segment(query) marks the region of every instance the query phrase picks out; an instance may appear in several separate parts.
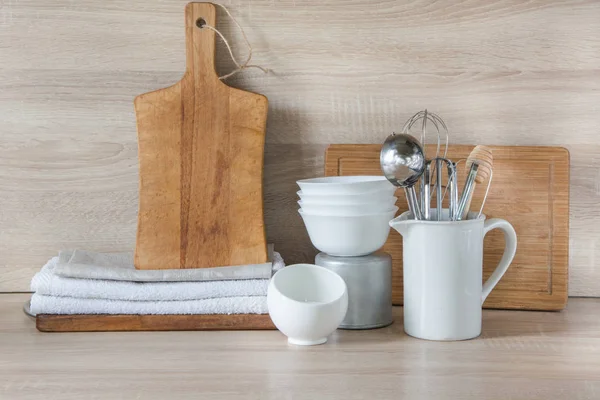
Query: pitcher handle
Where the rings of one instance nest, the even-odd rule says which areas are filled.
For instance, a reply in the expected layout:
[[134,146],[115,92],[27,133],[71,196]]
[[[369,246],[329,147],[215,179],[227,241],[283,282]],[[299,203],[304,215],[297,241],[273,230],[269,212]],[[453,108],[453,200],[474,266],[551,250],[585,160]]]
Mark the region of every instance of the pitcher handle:
[[481,304],[483,303],[505,273],[513,260],[517,249],[517,235],[512,225],[507,221],[502,219],[494,218],[484,222],[484,237],[490,231],[497,228],[503,231],[505,240],[505,248],[501,259],[498,265],[490,276],[483,285]]

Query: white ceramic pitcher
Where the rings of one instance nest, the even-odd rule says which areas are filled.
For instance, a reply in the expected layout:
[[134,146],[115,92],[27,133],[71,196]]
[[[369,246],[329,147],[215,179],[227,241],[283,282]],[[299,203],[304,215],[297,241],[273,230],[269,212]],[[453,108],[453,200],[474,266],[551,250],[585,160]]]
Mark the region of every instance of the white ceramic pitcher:
[[[443,210],[443,221],[412,220],[412,215],[409,211],[390,221],[390,225],[403,236],[404,321],[404,329],[407,334],[419,338],[433,340],[462,340],[477,337],[481,334],[482,312],[482,304],[507,270],[516,253],[517,237],[514,229],[510,223],[502,219],[495,218],[486,221],[485,214],[477,218],[475,213],[470,213],[468,218],[476,218],[459,221],[448,221],[448,210]],[[483,240],[486,233],[497,228],[503,230],[506,243],[504,253],[497,267],[487,281],[482,286],[483,248]],[[435,210],[432,210],[432,219],[436,218]]]

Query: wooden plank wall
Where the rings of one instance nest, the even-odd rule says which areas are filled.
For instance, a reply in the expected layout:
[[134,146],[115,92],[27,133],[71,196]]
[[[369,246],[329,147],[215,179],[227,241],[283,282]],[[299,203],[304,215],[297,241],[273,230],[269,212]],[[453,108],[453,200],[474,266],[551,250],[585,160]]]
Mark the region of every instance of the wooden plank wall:
[[[270,75],[250,70],[227,81],[230,85],[263,93],[270,99],[266,154],[265,195],[268,236],[288,262],[310,261],[315,254],[296,211],[295,179],[323,174],[323,152],[328,143],[379,143],[415,112],[426,107],[440,114],[450,126],[452,143],[515,145],[561,145],[571,150],[571,196],[570,295],[600,296],[600,223],[600,137],[600,1],[533,1],[261,0],[225,1],[244,27],[254,47],[254,62],[273,69]],[[180,79],[184,66],[183,1],[127,0],[0,0],[0,291],[27,291],[32,274],[61,248],[83,248],[100,251],[122,251],[134,248],[138,179],[136,135],[132,101],[137,94],[169,85]],[[241,57],[246,54],[240,37],[221,10],[219,25]],[[225,74],[232,66],[220,44],[218,70]]]

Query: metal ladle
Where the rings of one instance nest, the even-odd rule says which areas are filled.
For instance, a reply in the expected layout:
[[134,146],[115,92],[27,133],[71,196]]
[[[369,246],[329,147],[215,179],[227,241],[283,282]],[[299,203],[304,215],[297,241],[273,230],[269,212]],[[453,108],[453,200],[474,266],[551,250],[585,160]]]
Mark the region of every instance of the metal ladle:
[[393,185],[404,188],[408,203],[409,209],[416,220],[421,220],[422,218],[414,186],[424,172],[426,164],[423,148],[417,139],[410,135],[406,134],[396,134],[394,133],[387,137],[382,147],[380,155],[380,163],[383,174]]

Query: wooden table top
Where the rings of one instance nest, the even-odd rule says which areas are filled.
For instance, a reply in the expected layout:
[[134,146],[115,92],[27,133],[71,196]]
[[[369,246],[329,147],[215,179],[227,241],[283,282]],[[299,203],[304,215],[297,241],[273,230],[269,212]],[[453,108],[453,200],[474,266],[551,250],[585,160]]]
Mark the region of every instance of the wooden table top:
[[290,346],[278,331],[238,332],[41,333],[36,331],[32,320],[23,314],[22,307],[29,294],[0,294],[0,399],[195,399],[388,399],[600,399],[600,299],[571,299],[564,312],[484,311],[483,335],[478,339],[460,342],[431,342],[407,337],[402,330],[402,308],[395,308],[395,323],[390,327],[368,331],[337,331],[325,345],[305,348]]

